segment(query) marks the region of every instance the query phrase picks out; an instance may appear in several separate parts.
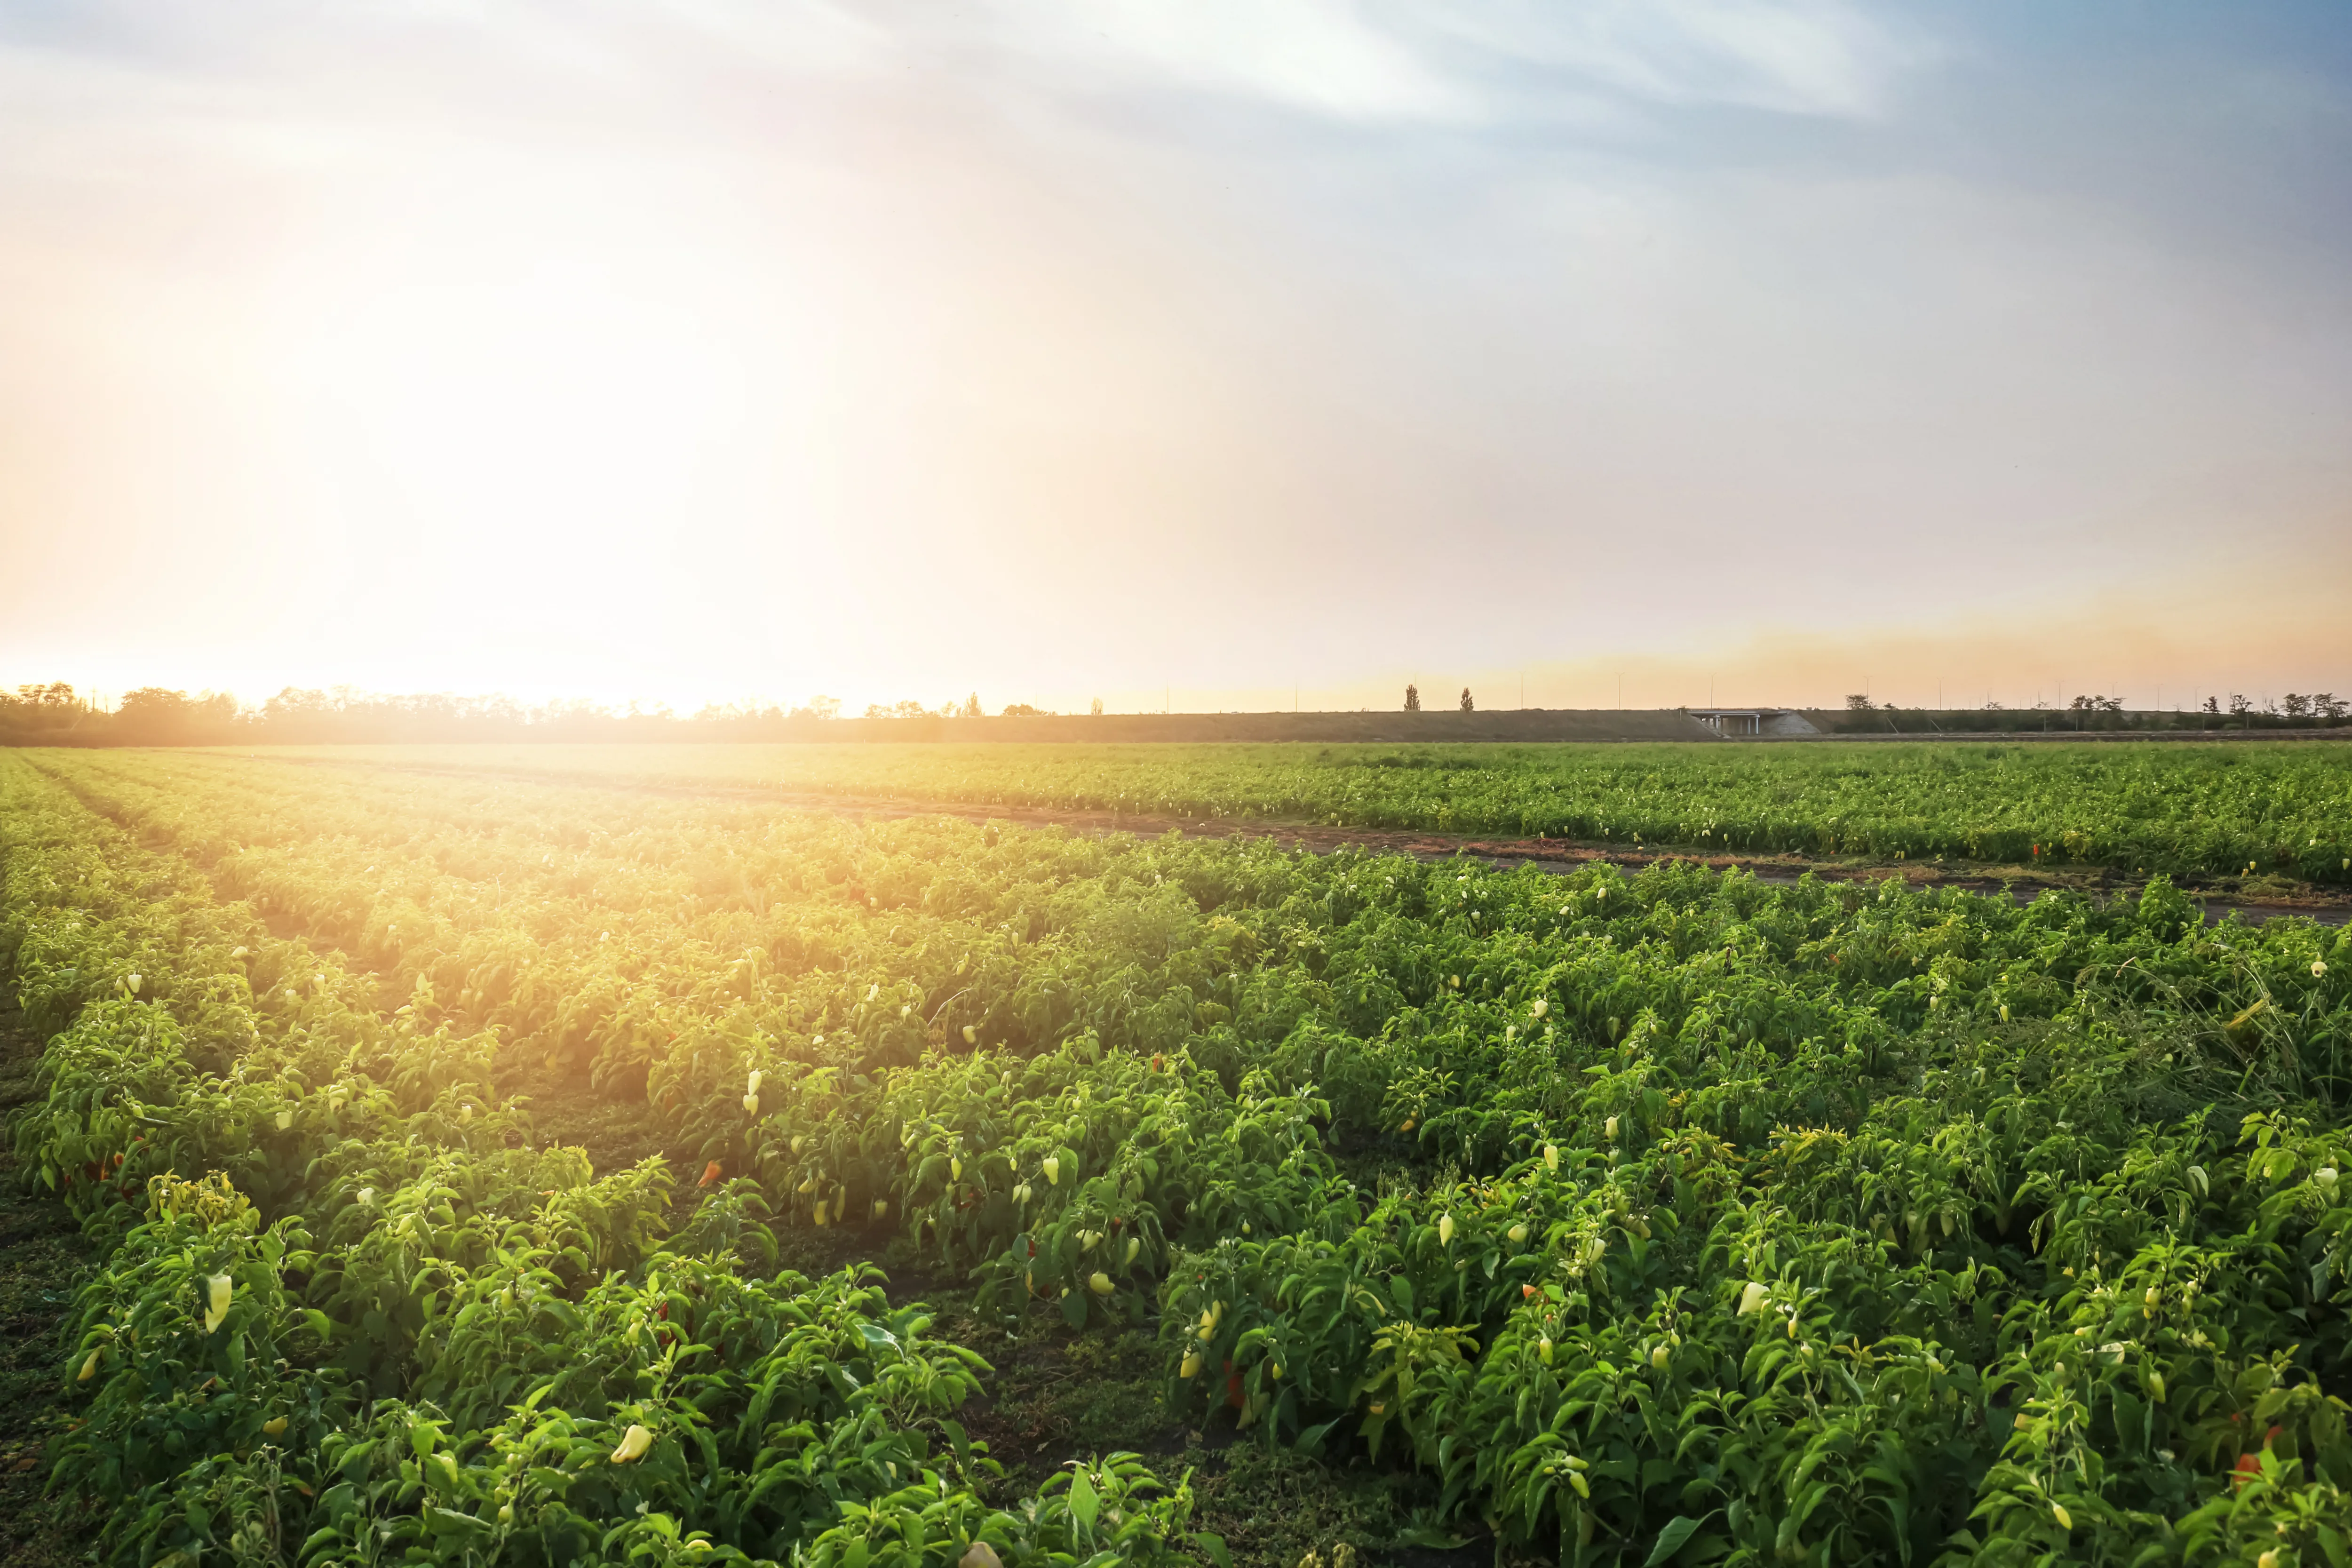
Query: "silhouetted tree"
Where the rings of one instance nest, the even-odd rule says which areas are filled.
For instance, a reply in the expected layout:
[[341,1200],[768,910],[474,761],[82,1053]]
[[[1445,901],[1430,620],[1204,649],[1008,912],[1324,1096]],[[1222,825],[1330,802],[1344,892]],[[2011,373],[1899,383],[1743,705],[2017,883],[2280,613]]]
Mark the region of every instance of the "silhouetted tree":
[[1405,690],[1404,704],[1404,710],[1413,712],[1421,711],[1422,705],[1416,684],[1409,684]]
[[1874,704],[1866,694],[1853,693],[1845,695],[1844,704],[1848,710],[1864,711],[1873,710]]
[[1475,710],[1475,704],[1471,690],[1465,687],[1461,693],[1458,705],[1461,711],[1467,712]]
[[233,697],[210,691],[193,699],[183,691],[150,687],[131,690],[122,698],[114,721],[116,738],[138,744],[173,744],[228,741],[228,727],[237,715]]

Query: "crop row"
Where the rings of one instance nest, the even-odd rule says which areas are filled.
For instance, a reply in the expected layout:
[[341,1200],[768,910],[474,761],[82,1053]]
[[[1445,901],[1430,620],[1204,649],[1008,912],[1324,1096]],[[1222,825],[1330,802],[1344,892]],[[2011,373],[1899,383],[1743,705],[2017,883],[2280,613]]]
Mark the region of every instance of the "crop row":
[[2352,883],[2352,752],[2338,742],[2189,744],[1823,742],[1797,745],[1268,746],[914,744],[311,748],[279,754],[503,773],[585,784],[640,784],[1125,814],[1139,817],[1280,821],[1473,835],[1558,838],[1735,854],[2080,866],[2200,879],[2272,874],[2337,886]]

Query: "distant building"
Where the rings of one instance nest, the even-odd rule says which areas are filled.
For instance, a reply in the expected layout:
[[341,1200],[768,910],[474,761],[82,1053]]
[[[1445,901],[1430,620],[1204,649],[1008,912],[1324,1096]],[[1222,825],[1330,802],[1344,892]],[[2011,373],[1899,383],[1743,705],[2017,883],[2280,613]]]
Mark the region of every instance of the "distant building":
[[1783,735],[1806,735],[1821,733],[1801,712],[1792,710],[1707,708],[1685,710],[1688,714],[1727,738]]

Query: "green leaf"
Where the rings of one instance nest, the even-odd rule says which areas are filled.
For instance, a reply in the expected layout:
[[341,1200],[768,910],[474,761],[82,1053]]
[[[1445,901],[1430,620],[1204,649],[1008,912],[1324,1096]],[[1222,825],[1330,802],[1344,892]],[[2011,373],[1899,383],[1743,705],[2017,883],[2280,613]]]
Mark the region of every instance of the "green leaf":
[[1216,1568],[1233,1568],[1233,1561],[1227,1544],[1221,1536],[1206,1531],[1194,1533],[1192,1538],[1193,1542]]
[[1297,1450],[1310,1457],[1319,1456],[1322,1444],[1333,1427],[1339,1424],[1339,1418],[1301,1430],[1292,1445]]
[[947,1437],[960,1468],[968,1468],[971,1463],[970,1439],[966,1431],[958,1422],[941,1417],[937,1424]]
[[1678,1514],[1662,1529],[1644,1564],[1644,1568],[1657,1568],[1673,1558],[1699,1529],[1711,1514],[1696,1517]]
[[488,1521],[444,1507],[435,1506],[430,1516],[432,1531],[437,1535],[460,1534],[485,1535],[490,1533],[492,1527]]
[[1474,1537],[1456,1534],[1429,1524],[1416,1524],[1399,1532],[1394,1538],[1397,1543],[1445,1551],[1456,1550],[1469,1543]]
[[1098,1510],[1099,1500],[1083,1466],[1076,1471],[1069,1492],[1069,1506],[1071,1513],[1084,1530],[1091,1533]]

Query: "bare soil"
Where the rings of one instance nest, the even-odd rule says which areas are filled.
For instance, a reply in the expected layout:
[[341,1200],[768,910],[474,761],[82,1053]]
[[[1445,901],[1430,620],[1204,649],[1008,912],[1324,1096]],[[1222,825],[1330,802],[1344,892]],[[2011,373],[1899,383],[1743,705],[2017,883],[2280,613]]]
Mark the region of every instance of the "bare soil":
[[[98,1521],[48,1495],[47,1446],[71,1420],[63,1389],[72,1310],[78,1293],[95,1268],[94,1252],[61,1204],[19,1166],[10,1140],[0,1140],[0,1560],[15,1568],[45,1568],[84,1561]],[[0,1111],[9,1111],[37,1097],[33,1080],[40,1044],[24,1030],[13,1001],[0,1001]]]

